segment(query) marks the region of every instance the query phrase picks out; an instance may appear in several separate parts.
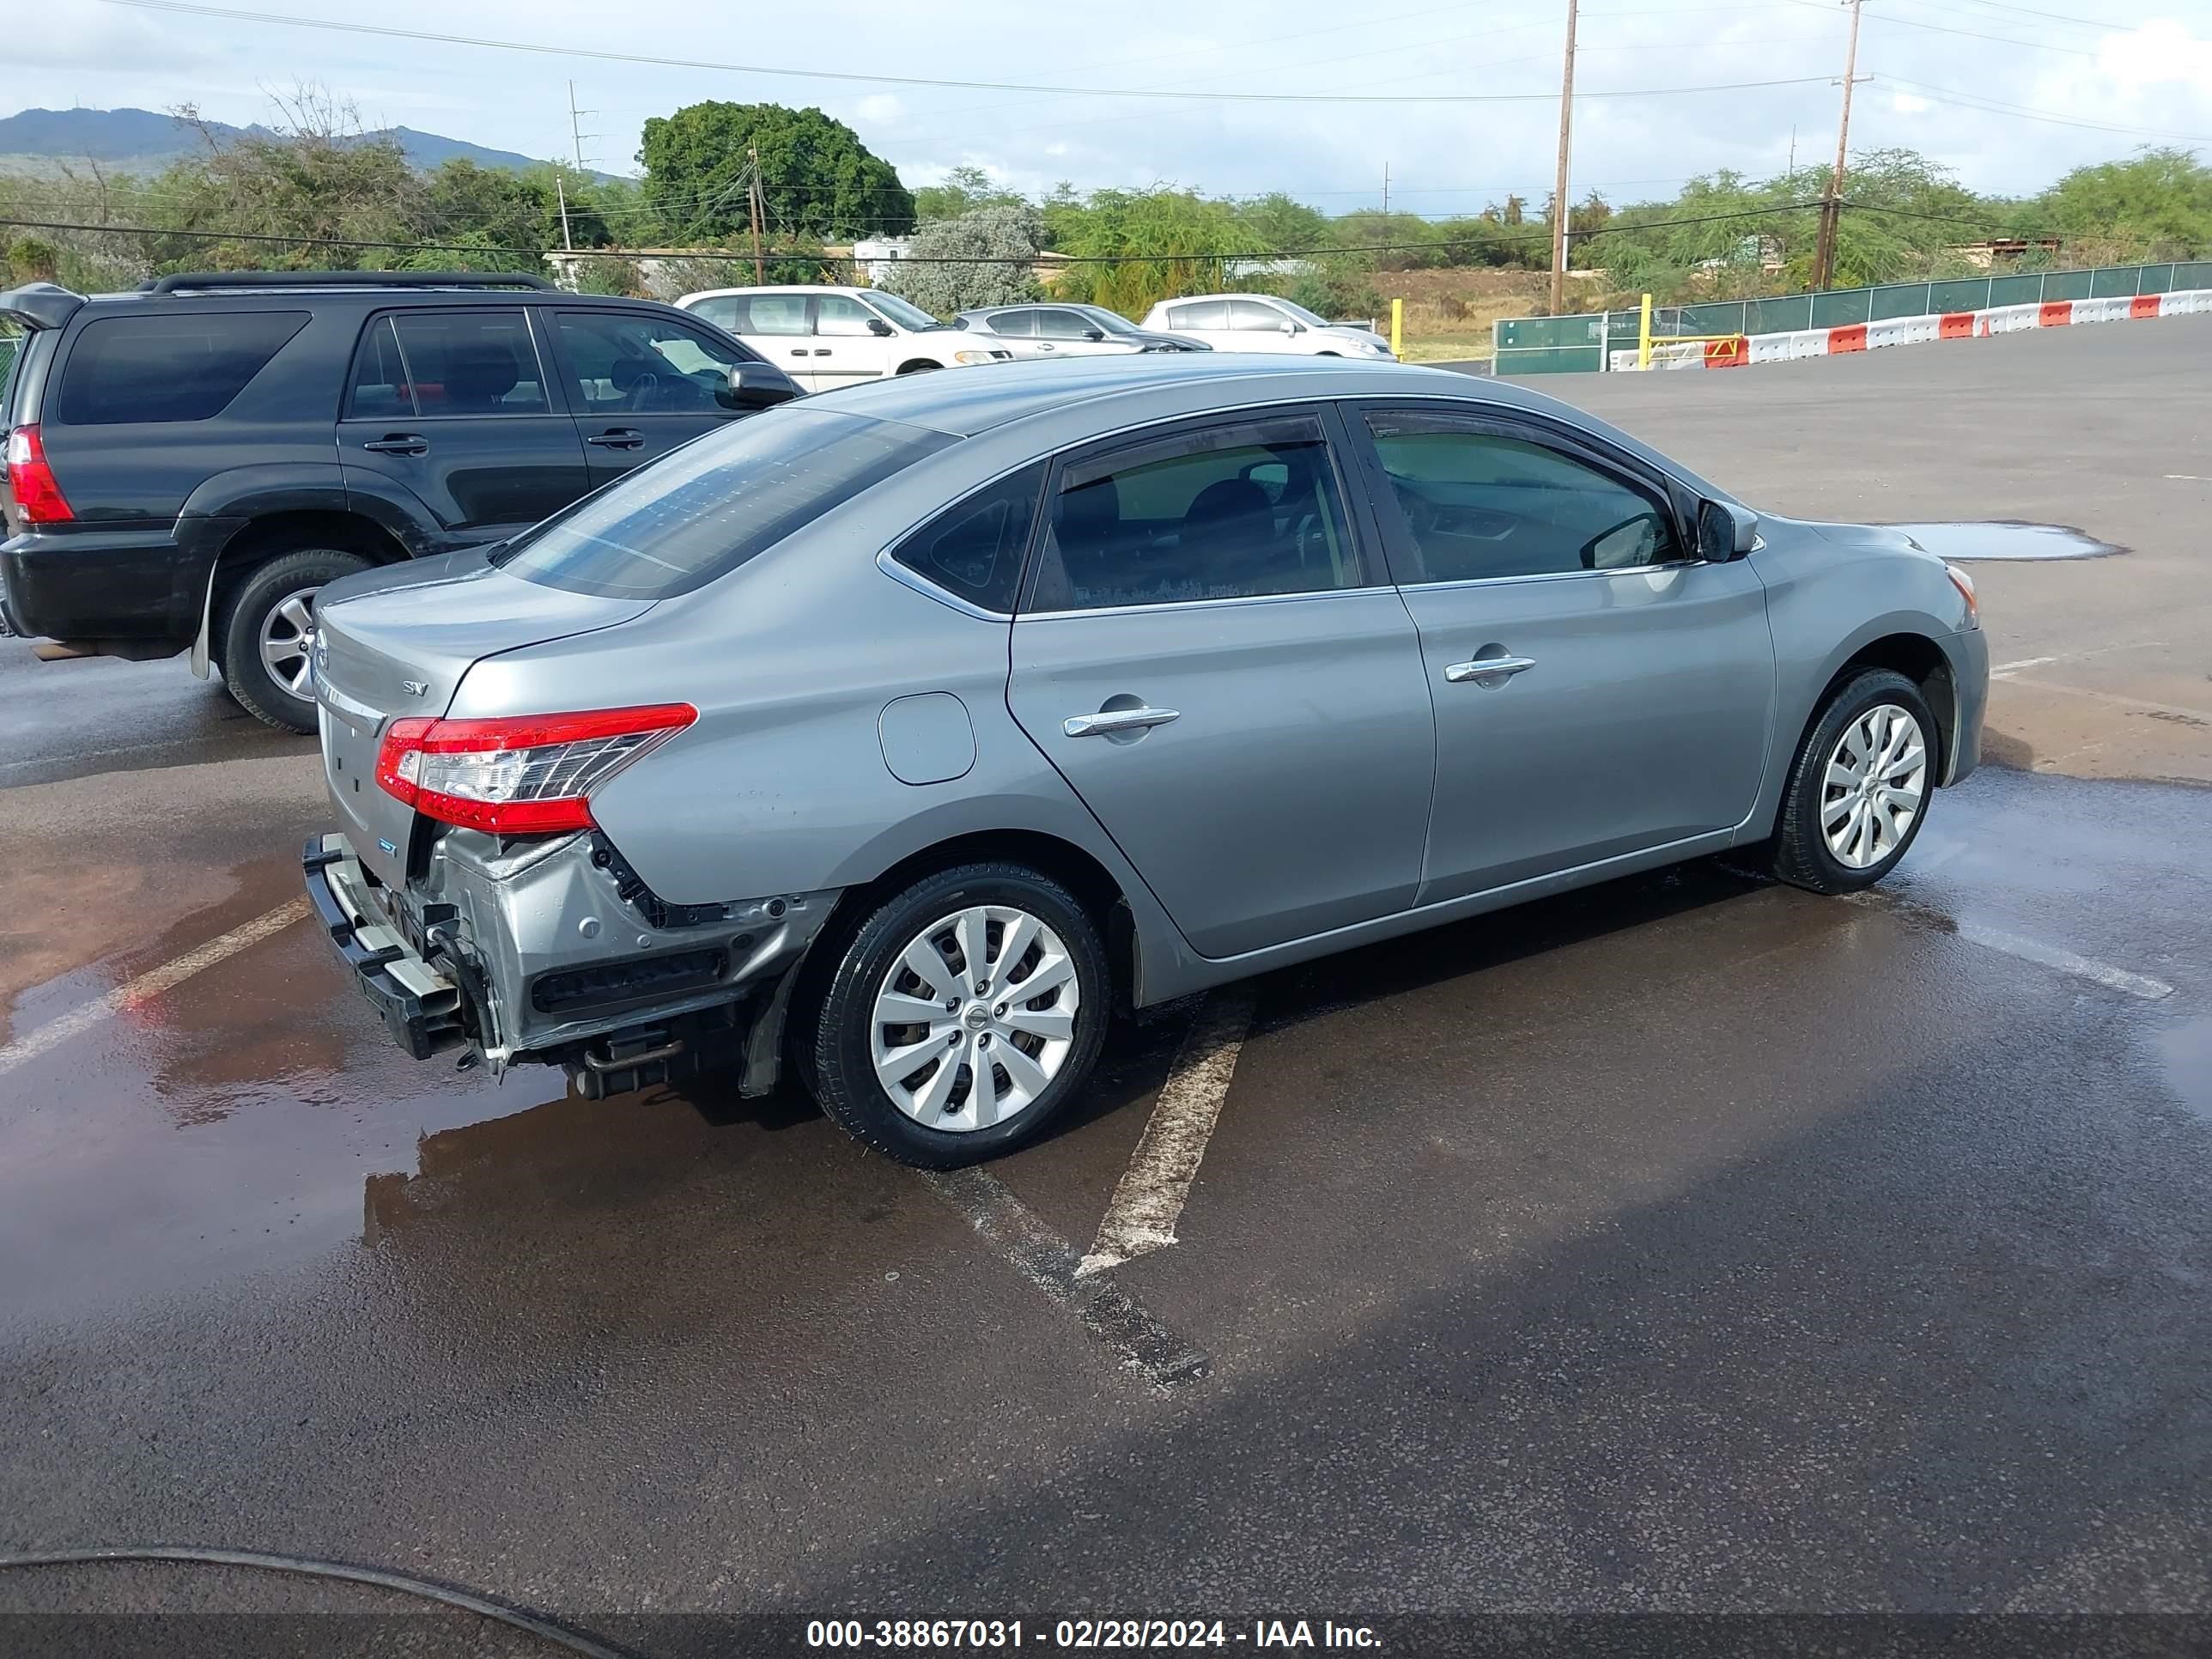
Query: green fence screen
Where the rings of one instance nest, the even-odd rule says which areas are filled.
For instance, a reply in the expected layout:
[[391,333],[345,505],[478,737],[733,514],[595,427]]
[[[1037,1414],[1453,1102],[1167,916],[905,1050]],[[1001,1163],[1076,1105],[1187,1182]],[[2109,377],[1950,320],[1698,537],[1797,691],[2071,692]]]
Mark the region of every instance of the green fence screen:
[[[1971,311],[2049,301],[2127,296],[2212,288],[2212,259],[2074,270],[2010,274],[1826,291],[1820,293],[1654,308],[1654,337],[1767,333],[1848,325],[1893,318]],[[1608,351],[1635,348],[1639,338],[1639,313],[1617,310],[1611,313],[1501,320],[1494,325],[1494,373],[1503,375],[1602,370]]]

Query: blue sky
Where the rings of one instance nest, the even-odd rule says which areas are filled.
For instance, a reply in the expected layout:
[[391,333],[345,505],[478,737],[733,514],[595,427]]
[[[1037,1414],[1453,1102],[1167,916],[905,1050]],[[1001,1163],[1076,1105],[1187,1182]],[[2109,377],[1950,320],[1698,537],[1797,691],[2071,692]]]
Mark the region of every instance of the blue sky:
[[[632,172],[642,120],[705,97],[817,105],[851,125],[913,185],[972,164],[1024,191],[1174,181],[1212,193],[1291,192],[1331,211],[1375,204],[1388,165],[1394,205],[1433,214],[1475,209],[1512,191],[1539,200],[1550,189],[1557,103],[1241,103],[903,87],[546,56],[134,9],[101,0],[42,0],[10,24],[10,88],[20,106],[198,106],[208,115],[240,123],[269,118],[271,93],[311,81],[355,103],[368,125],[404,125],[544,157],[569,152],[568,80],[586,109],[586,160],[607,172]],[[1339,0],[1217,0],[1205,6],[1133,0],[1100,9],[1049,8],[1009,0],[734,6],[627,0],[618,11],[575,0],[387,1],[370,14],[327,0],[240,0],[249,9],[614,52],[866,74],[1169,90],[1448,95],[1557,94],[1565,0],[1442,5],[1431,0],[1377,0],[1352,23]],[[2146,143],[2183,143],[2212,156],[2212,0],[2138,4],[2133,0],[1868,0],[1853,148],[1907,144],[1934,156],[1978,190],[2028,191],[2072,165],[2119,156]],[[1581,21],[1577,117],[1574,195],[1595,187],[1617,202],[1670,194],[1681,179],[1721,167],[1768,173],[1795,151],[1801,163],[1832,155],[1847,13],[1837,0],[1589,0]],[[1800,80],[1809,83],[1620,99],[1608,92]]]

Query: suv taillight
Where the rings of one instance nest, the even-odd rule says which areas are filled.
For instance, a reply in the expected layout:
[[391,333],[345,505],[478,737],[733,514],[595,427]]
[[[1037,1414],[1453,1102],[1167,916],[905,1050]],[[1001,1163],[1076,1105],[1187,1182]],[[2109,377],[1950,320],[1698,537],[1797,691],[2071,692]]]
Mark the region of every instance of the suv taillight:
[[380,740],[375,780],[386,792],[428,817],[453,825],[508,836],[592,828],[589,794],[623,769],[697,720],[697,709],[686,702],[584,713],[485,720],[402,719],[392,723]]
[[5,454],[7,478],[19,516],[25,524],[73,522],[75,515],[48,465],[37,424],[27,424],[15,428],[8,435]]

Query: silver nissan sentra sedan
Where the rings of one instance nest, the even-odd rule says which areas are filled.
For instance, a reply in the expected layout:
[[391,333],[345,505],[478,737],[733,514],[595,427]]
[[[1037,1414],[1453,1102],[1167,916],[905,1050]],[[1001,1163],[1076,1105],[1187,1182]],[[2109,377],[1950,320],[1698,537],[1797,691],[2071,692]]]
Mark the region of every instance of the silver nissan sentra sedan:
[[1733,848],[1814,892],[1863,889],[1904,855],[1934,798],[1976,765],[1989,665],[1971,581],[1898,532],[1763,515],[1620,431],[1518,386],[1401,366],[1217,356],[1095,358],[874,382],[784,406],[702,439],[502,545],[362,574],[323,591],[313,663],[335,832],[305,850],[308,893],[390,1033],[415,1056],[557,1064],[592,1098],[721,1066],[759,1094],[791,1063],[831,1116],[868,1145],[914,1165],[952,1167],[1030,1138],[1084,1085],[1114,1012],[1676,860]]

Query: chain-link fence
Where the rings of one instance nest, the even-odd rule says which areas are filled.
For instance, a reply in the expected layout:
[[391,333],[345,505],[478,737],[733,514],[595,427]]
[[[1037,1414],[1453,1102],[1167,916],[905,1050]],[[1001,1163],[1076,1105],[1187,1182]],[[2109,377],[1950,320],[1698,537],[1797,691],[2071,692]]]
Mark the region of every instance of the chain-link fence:
[[[2212,259],[1898,283],[1765,298],[1655,307],[1653,339],[1694,336],[1751,335],[1856,325],[1896,318],[1965,312],[2041,301],[2139,295],[2212,287]],[[1493,372],[1503,376],[1598,371],[1607,368],[1608,351],[1638,345],[1641,317],[1637,309],[1570,316],[1502,319],[1493,325]]]

